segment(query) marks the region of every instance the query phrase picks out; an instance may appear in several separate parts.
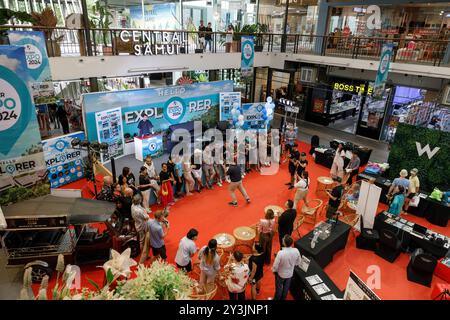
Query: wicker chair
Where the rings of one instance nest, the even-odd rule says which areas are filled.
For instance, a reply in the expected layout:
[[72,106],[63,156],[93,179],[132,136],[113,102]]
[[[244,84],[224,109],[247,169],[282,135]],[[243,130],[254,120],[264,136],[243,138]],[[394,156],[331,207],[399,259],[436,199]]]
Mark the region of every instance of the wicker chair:
[[301,216],[303,216],[303,222],[308,223],[315,225],[317,221],[317,217],[321,207],[322,207],[323,203],[324,202],[320,199],[315,199],[308,201],[308,206],[303,206],[301,210]]
[[304,223],[305,217],[304,215],[297,215],[297,216],[294,222],[294,226],[293,231],[297,232],[299,238],[301,237],[300,230],[301,225]]

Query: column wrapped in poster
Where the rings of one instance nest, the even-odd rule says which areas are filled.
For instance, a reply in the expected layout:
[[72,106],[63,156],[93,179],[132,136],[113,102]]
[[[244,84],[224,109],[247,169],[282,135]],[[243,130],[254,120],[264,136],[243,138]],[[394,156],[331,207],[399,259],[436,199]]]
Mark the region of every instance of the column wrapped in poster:
[[12,46],[0,46],[0,167],[0,205],[5,205],[36,196],[49,194],[50,188],[47,178],[47,173],[35,109],[30,92],[30,78],[27,66],[24,47]]

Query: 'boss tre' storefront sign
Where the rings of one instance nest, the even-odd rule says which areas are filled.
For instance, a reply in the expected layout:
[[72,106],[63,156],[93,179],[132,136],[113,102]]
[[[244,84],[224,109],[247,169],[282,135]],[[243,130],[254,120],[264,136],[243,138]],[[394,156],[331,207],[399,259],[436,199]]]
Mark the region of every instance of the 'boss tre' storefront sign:
[[366,93],[368,95],[372,95],[373,91],[373,87],[371,86],[366,86],[366,84],[362,84],[356,85],[345,83],[340,82],[336,82],[334,83],[333,84],[333,89],[336,90],[352,93],[358,94],[362,94]]

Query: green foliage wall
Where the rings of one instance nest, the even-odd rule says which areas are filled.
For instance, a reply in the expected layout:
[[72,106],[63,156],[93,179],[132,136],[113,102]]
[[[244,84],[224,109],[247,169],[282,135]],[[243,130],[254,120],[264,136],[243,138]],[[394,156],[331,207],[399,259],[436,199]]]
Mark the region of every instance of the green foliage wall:
[[[396,132],[395,139],[391,147],[388,162],[390,166],[389,173],[389,177],[391,180],[398,177],[401,169],[405,169],[409,172],[413,167],[419,170],[420,190],[431,192],[436,187],[443,191],[450,190],[450,133],[436,130],[419,127],[403,124],[399,124]],[[430,160],[426,152],[420,157],[417,150],[416,142],[419,142],[423,149],[428,143],[432,152],[436,146],[441,148]]]

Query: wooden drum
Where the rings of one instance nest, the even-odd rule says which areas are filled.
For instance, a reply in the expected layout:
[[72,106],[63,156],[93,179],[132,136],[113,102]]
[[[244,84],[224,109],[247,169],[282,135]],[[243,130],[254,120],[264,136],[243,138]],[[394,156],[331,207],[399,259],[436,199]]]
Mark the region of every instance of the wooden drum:
[[235,249],[240,251],[242,253],[247,254],[251,254],[252,252],[253,246],[256,236],[256,230],[250,227],[243,226],[235,229],[234,228],[233,234],[236,240],[235,245]]
[[223,250],[223,254],[222,254],[220,262],[221,266],[225,265],[229,258],[230,254],[232,254],[235,246],[236,240],[232,235],[225,233],[220,233],[215,235],[213,238],[216,239],[218,245],[216,246],[220,249]]
[[327,197],[325,190],[330,189],[332,189],[334,182],[330,177],[321,176],[317,178],[317,182],[316,195],[320,196]]

